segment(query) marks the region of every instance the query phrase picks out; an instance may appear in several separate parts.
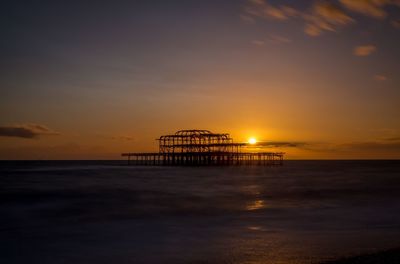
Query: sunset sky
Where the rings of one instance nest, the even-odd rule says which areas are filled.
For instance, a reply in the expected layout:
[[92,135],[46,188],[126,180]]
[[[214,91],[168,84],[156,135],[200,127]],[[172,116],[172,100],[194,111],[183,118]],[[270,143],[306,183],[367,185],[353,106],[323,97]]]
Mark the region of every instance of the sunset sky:
[[216,132],[228,132],[237,141],[247,141],[251,136],[261,141],[265,151],[280,150],[286,152],[289,159],[331,159],[400,158],[400,0],[265,1],[261,0],[159,1],[17,1],[4,2],[1,9],[0,75],[0,159],[118,159],[121,152],[157,151],[156,138],[163,134],[170,134],[180,129],[206,129]]

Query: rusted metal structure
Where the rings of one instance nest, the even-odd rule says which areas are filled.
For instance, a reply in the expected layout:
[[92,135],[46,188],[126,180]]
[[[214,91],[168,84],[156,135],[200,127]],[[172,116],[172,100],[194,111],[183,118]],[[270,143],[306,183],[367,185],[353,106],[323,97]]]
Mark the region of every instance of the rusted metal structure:
[[128,164],[135,165],[168,165],[172,166],[177,165],[231,165],[282,165],[284,152],[253,152],[245,151],[244,148],[250,144],[246,143],[235,143],[228,133],[213,133],[207,130],[180,130],[174,134],[168,135],[164,135],[157,139],[159,146],[159,153],[122,153],[123,156],[128,158]]

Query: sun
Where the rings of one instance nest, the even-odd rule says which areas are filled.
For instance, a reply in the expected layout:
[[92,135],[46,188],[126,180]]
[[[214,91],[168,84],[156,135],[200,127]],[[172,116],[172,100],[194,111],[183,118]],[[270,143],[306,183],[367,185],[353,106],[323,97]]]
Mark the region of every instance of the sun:
[[256,138],[252,138],[254,137],[248,139],[248,143],[253,145],[257,143],[257,142]]

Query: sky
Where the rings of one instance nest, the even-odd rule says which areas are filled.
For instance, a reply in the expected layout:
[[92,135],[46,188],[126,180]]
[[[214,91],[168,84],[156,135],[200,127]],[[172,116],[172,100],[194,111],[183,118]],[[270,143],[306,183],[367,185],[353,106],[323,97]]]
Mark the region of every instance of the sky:
[[229,133],[238,142],[244,142],[253,136],[260,142],[257,148],[263,151],[285,151],[288,159],[400,159],[400,0],[336,0],[322,1],[291,0],[146,1],[16,1],[4,2],[1,9],[0,74],[0,159],[119,159],[121,152],[157,151],[155,139],[164,134],[171,134],[180,129],[207,129],[217,133]]

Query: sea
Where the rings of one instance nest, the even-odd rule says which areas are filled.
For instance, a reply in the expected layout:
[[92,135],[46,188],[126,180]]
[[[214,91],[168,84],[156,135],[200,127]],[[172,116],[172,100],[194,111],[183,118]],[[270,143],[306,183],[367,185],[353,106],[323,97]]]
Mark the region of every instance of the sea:
[[260,166],[200,167],[129,166],[123,161],[0,161],[0,263],[39,263],[43,264],[82,263],[140,263],[273,263],[292,264],[316,263],[342,257],[400,247],[400,161],[354,160],[350,161],[285,161],[283,166],[266,167]]

